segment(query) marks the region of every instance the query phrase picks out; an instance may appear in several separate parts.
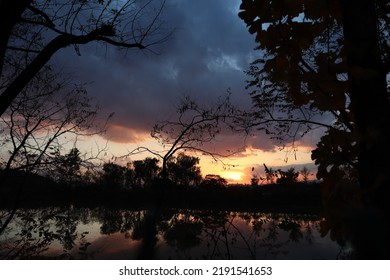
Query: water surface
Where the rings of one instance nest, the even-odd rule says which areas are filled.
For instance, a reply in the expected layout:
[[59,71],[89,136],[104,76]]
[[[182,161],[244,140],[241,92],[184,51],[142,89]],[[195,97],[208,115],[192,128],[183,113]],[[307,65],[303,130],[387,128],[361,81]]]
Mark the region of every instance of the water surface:
[[[100,208],[93,209],[68,207],[62,208],[27,209],[18,211],[13,221],[0,237],[0,259],[54,258],[65,259],[133,259],[144,258],[167,259],[338,259],[346,253],[346,249],[341,247],[327,236],[321,237],[319,231],[319,217],[315,215],[264,213],[217,211],[183,210],[173,210],[156,213],[150,210],[124,210]],[[5,217],[7,212],[2,210],[1,217]]]

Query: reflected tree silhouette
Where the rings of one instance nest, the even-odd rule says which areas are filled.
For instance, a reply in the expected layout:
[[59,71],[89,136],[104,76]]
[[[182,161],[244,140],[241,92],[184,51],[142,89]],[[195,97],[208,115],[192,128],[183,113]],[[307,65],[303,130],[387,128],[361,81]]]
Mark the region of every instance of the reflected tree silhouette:
[[118,210],[104,209],[102,218],[101,220],[102,224],[100,228],[101,233],[107,235],[122,231],[123,219],[121,212]]
[[[131,230],[135,231],[135,228],[139,225],[142,220],[142,217],[143,211],[124,211],[123,216],[123,222],[120,233],[125,233],[125,237],[127,238],[131,238]],[[135,239],[137,238],[132,238]]]
[[[310,244],[313,243],[314,238],[314,234],[313,230],[319,230],[319,226],[315,224],[316,217],[287,214],[271,214],[257,213],[253,214],[249,213],[244,213],[239,216],[249,224],[251,224],[252,232],[247,241],[248,245],[251,238],[254,239],[253,244],[254,248],[252,250],[258,253],[261,249],[265,249],[263,257],[267,259],[269,255],[276,257],[280,254],[288,254],[288,251],[281,249],[290,242],[298,243],[304,240]],[[288,233],[288,239],[284,242],[279,241],[282,231]]]
[[[12,229],[8,228],[3,232],[1,245],[0,246],[0,250],[2,259],[30,258],[39,255],[45,248],[54,239],[54,235],[48,231],[48,227],[44,220],[41,220],[39,224],[33,217],[34,217],[36,213],[29,211],[22,214],[20,212],[16,212],[18,231],[12,237]],[[43,236],[44,240],[33,238],[33,233],[38,233],[39,236]]]
[[[61,208],[31,209],[16,212],[16,217],[1,237],[0,242],[0,259],[36,259],[43,258],[66,259],[98,259],[107,257],[104,246],[94,244],[100,237],[91,237],[88,230],[83,230],[83,226],[93,223],[97,225],[101,236],[115,238],[106,240],[129,239],[128,248],[120,248],[135,258],[142,259],[164,258],[177,259],[268,259],[289,258],[291,247],[300,244],[313,246],[313,242],[319,237],[319,224],[318,217],[306,215],[256,213],[244,212],[189,210],[172,210],[162,211],[159,220],[152,220],[156,215],[148,210],[128,210],[97,208],[93,209],[81,209],[70,207]],[[345,246],[333,257],[346,258],[350,256]],[[138,244],[135,248],[132,241]]]
[[[12,227],[7,228],[0,240],[0,259],[31,259],[44,258],[67,259],[71,259],[76,257],[71,252],[74,248],[78,246],[78,258],[88,258],[87,248],[91,243],[85,240],[89,232],[83,232],[79,234],[76,230],[78,223],[80,222],[78,213],[71,208],[48,208],[36,210],[32,209],[26,210],[17,210],[15,219],[12,223]],[[48,253],[55,244],[59,244],[62,248],[61,253],[53,255]]]
[[160,221],[160,209],[155,209],[151,209],[146,211],[145,212],[144,220],[142,224],[142,245],[139,251],[137,259],[155,259],[155,248],[158,240],[157,233],[158,235],[157,226]]
[[201,236],[202,230],[204,225],[200,219],[195,217],[186,211],[183,214],[179,213],[175,213],[172,218],[166,221],[162,222],[160,229],[163,233],[163,236],[169,246],[176,247],[179,251],[185,251],[198,245],[201,243]]
[[54,226],[57,228],[56,233],[58,237],[63,237],[59,239],[59,240],[63,247],[66,251],[70,250],[74,247],[77,236],[78,235],[76,231],[77,225],[79,223],[79,219],[75,212],[69,206],[64,212],[56,214],[54,217],[55,222]]
[[145,212],[139,212],[135,215],[134,224],[133,222],[134,228],[133,226],[132,234],[129,236],[134,240],[141,240],[143,235],[144,235],[144,224]]

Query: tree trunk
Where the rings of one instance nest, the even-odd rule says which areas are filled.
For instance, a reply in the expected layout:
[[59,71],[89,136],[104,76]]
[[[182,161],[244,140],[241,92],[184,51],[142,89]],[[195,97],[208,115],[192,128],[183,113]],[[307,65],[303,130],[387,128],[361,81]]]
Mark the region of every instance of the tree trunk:
[[4,0],[0,2],[0,76],[2,73],[5,55],[8,43],[13,29],[20,19],[22,14],[33,0],[17,0],[19,1],[11,0]]
[[359,159],[359,176],[361,187],[368,192],[369,203],[388,210],[389,188],[389,163],[390,153],[388,148],[389,122],[389,103],[386,80],[386,72],[381,57],[381,52],[377,27],[377,17],[375,7],[375,1],[359,0],[342,0],[345,45],[348,55],[347,59],[349,70],[351,105],[355,118],[360,150]]
[[356,212],[351,222],[353,232],[352,241],[356,244],[358,258],[386,258],[390,246],[385,228],[388,228],[390,197],[389,163],[390,153],[388,146],[388,139],[390,124],[389,118],[390,114],[386,80],[386,72],[381,57],[380,38],[377,26],[377,18],[375,1],[359,0],[342,0],[343,25],[348,67],[348,75],[350,83],[351,110],[355,119],[357,142],[359,148],[358,165],[359,182],[363,195],[365,210]]
[[162,179],[162,183],[164,185],[160,187],[165,188],[168,182],[168,176],[167,172],[168,174],[167,167],[167,160],[164,156],[162,166],[162,173],[161,171]]
[[58,50],[66,47],[72,44],[85,44],[91,41],[96,39],[95,33],[91,33],[83,36],[63,35],[59,35],[49,42],[45,47],[24,70],[18,75],[0,95],[0,116],[5,112],[10,105],[24,88],[35,76],[51,58]]

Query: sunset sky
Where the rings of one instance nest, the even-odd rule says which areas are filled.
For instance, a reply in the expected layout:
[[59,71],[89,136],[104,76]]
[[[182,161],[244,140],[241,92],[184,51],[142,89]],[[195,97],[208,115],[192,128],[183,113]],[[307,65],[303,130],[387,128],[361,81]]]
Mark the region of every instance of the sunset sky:
[[[167,30],[176,29],[170,39],[161,45],[153,46],[151,51],[129,50],[125,52],[112,47],[93,44],[80,47],[81,56],[78,56],[73,48],[68,48],[56,54],[52,62],[65,72],[72,73],[77,80],[86,84],[89,94],[94,97],[101,107],[101,116],[107,116],[112,112],[116,113],[110,120],[107,133],[100,137],[83,141],[79,145],[84,148],[98,144],[102,146],[108,141],[107,159],[121,156],[138,146],[158,148],[155,140],[150,138],[150,131],[155,123],[175,116],[175,107],[184,96],[189,96],[199,102],[208,102],[226,93],[230,89],[234,103],[241,108],[251,108],[249,93],[245,88],[247,77],[244,72],[252,61],[260,56],[259,52],[254,51],[255,45],[254,36],[250,35],[244,23],[238,16],[240,0],[167,0],[164,12]],[[310,158],[310,152],[319,138],[318,132],[314,131],[297,145],[298,149],[295,154],[287,154],[286,150],[282,150],[265,135],[259,134],[244,140],[238,136],[223,137],[214,143],[214,148],[234,149],[246,145],[245,152],[224,161],[235,166],[227,169],[223,165],[214,163],[211,158],[201,157],[202,174],[220,174],[231,182],[249,183],[253,166],[256,174],[263,175],[263,162],[270,167],[286,169],[291,165],[296,165],[297,172],[305,165],[315,173],[315,168]],[[149,153],[125,159],[132,160],[151,156]]]

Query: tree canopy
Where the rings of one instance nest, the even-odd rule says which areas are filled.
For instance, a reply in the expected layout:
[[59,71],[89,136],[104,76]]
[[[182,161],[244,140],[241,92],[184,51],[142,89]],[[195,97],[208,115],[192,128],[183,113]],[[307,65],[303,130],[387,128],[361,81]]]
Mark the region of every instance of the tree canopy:
[[[390,4],[385,0],[370,1],[358,0],[324,0],[320,1],[306,0],[291,1],[243,0],[240,9],[239,17],[247,24],[250,33],[255,35],[261,57],[253,62],[247,73],[253,78],[248,83],[254,104],[258,109],[254,115],[256,119],[253,125],[282,140],[294,140],[316,127],[324,127],[326,132],[312,153],[312,158],[318,166],[318,177],[325,180],[329,193],[334,193],[337,185],[345,179],[356,179],[363,205],[374,208],[389,214],[388,200],[390,196],[389,185],[388,165],[389,152],[387,146],[389,131],[389,93],[387,88],[386,77],[390,70],[390,29],[389,18]],[[353,201],[353,196],[346,196],[348,200]],[[377,159],[383,159],[380,164]]]
[[[385,76],[389,71],[390,54],[389,49],[388,1],[375,1],[363,4],[367,1],[312,1],[308,0],[294,1],[261,1],[243,0],[239,16],[249,25],[249,32],[256,35],[256,40],[259,44],[257,49],[262,53],[262,58],[255,60],[247,73],[254,78],[247,85],[253,89],[251,93],[254,105],[259,109],[255,112],[258,121],[253,124],[281,139],[296,138],[315,127],[322,126],[326,128],[327,132],[313,153],[313,158],[319,166],[318,177],[323,178],[333,176],[347,166],[358,169],[365,185],[370,181],[364,178],[364,171],[374,154],[383,155],[378,150],[372,151],[369,147],[377,145],[375,149],[382,150],[389,120],[389,102]],[[331,116],[323,120],[325,112]],[[350,27],[354,24],[363,28]],[[359,28],[359,32],[351,31]],[[348,12],[353,7],[354,12]],[[335,177],[340,178],[341,174]]]
[[167,166],[167,170],[169,175],[170,181],[177,185],[187,187],[199,185],[202,178],[201,173],[200,167],[198,166],[200,159],[196,157],[187,155],[183,153],[179,153],[177,156],[168,161]]

